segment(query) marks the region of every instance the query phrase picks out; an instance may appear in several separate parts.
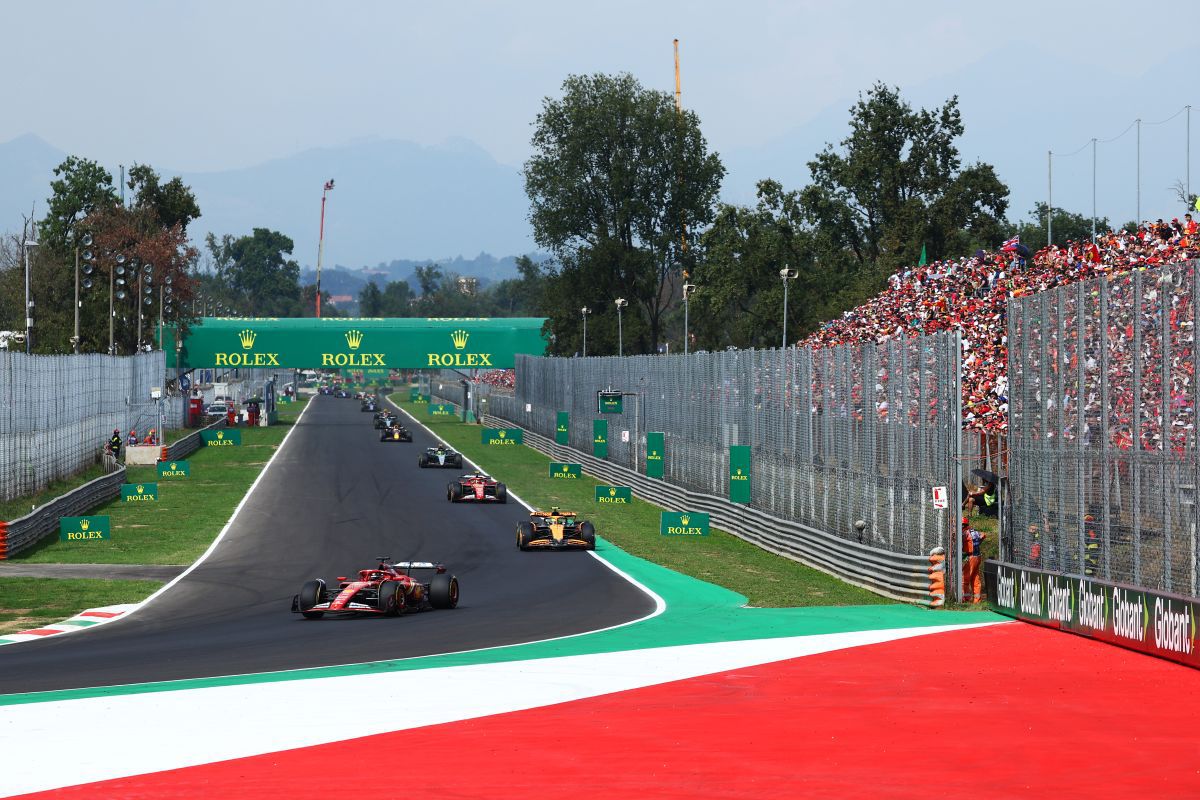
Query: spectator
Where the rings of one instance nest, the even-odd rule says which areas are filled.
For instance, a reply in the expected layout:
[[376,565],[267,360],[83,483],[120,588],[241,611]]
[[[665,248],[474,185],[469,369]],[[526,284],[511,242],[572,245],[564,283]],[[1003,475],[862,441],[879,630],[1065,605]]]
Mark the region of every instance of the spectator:
[[128,435],[127,440],[127,446],[133,446],[138,445],[138,436],[135,430],[131,429]]

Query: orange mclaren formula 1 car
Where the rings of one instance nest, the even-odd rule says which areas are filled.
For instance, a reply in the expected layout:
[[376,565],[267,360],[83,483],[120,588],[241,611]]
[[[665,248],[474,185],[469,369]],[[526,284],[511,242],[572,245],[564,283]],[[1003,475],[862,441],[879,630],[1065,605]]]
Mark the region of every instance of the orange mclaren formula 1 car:
[[529,520],[518,523],[516,534],[517,547],[521,550],[544,549],[595,549],[595,530],[591,522],[578,520],[576,513],[553,508],[549,511],[532,511]]

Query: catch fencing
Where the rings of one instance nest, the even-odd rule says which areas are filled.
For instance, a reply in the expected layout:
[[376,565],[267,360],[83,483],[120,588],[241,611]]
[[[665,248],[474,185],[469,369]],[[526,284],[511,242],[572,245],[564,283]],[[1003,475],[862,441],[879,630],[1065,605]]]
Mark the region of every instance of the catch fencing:
[[1002,556],[1018,565],[1197,596],[1197,507],[1198,461],[1196,412],[1200,399],[1196,368],[1200,359],[1195,328],[1200,282],[1196,261],[1081,282],[1009,303],[1011,533]]
[[[959,458],[959,338],[955,331],[875,345],[850,345],[822,350],[792,349],[615,358],[516,358],[516,394],[487,393],[485,413],[554,439],[558,411],[569,411],[569,446],[591,454],[594,419],[609,420],[608,452],[604,460],[644,473],[647,431],[665,434],[664,481],[695,493],[729,497],[729,446],[748,445],[752,448],[752,509],[837,537],[892,553],[925,557],[935,545],[955,553],[957,525],[952,523],[960,503]],[[608,388],[626,394],[620,414],[598,414],[597,393]],[[948,509],[936,510],[928,500],[933,486],[947,487]],[[952,586],[959,570],[949,570]]]
[[[159,426],[159,406],[151,397],[151,387],[166,388],[164,356],[161,351],[125,356],[111,356],[98,354],[49,356],[0,351],[0,499],[6,500],[31,494],[57,479],[71,475],[99,461],[106,441],[114,431],[145,430]],[[163,397],[167,427],[178,427],[183,422],[184,406],[181,397]]]

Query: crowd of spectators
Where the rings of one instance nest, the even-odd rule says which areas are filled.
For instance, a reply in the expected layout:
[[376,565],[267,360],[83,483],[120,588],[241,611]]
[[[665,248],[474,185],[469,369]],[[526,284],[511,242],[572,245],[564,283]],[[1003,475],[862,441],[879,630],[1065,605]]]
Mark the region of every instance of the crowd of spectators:
[[483,372],[479,372],[474,378],[474,382],[479,383],[486,384],[497,388],[510,390],[514,389],[516,381],[516,374],[514,369],[500,369]]
[[[1003,434],[1008,427],[1009,393],[1007,354],[1007,306],[1010,299],[1105,275],[1112,277],[1135,270],[1158,269],[1200,256],[1200,235],[1190,213],[1183,219],[1142,224],[1135,232],[1113,231],[1097,236],[1095,242],[1070,242],[1064,247],[1050,246],[1033,253],[1013,239],[994,252],[979,250],[971,257],[936,261],[892,275],[883,293],[823,326],[800,343],[804,347],[824,348],[851,343],[881,343],[899,337],[911,337],[948,330],[959,330],[962,344],[962,394],[964,429]],[[1172,353],[1190,352],[1192,304],[1187,302],[1187,309],[1171,307],[1172,340],[1180,333]],[[1133,337],[1132,318],[1127,327],[1111,330],[1105,345],[1118,354],[1110,363],[1110,376],[1130,370],[1129,362],[1118,355],[1123,343],[1129,351]],[[1156,337],[1144,337],[1143,356],[1153,358]],[[1179,368],[1180,376],[1171,380],[1173,396],[1190,378]],[[1123,411],[1131,416],[1131,397]],[[1142,397],[1143,404],[1153,406],[1152,398]],[[1178,365],[1170,366],[1173,376]]]

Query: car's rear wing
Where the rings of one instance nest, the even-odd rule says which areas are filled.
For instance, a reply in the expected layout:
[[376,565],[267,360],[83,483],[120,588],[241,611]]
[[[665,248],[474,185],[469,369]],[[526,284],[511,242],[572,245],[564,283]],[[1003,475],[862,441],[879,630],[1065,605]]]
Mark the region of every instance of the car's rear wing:
[[441,573],[446,571],[445,564],[426,561],[403,561],[391,563],[391,566],[399,570],[428,569],[432,569]]

